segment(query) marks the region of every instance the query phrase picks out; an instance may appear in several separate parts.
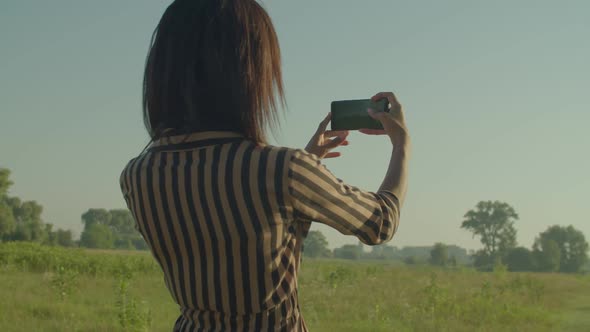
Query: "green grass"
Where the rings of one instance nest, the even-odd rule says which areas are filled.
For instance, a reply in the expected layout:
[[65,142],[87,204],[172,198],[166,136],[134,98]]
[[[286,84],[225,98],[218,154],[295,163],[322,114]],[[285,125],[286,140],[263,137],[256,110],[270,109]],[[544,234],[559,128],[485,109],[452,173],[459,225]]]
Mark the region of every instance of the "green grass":
[[[422,266],[407,267],[397,264],[304,259],[300,276],[300,298],[303,313],[310,331],[590,331],[590,276],[555,274],[511,273],[502,272],[482,273],[467,269],[445,270]],[[0,244],[0,331],[170,331],[179,311],[166,290],[159,268],[148,253],[95,251],[41,247],[30,244]]]

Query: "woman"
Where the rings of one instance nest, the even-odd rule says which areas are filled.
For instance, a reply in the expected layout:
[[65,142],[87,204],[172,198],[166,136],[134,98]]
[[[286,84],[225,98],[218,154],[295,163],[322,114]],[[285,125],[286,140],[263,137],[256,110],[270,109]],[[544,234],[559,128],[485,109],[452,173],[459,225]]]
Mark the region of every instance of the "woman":
[[307,331],[297,297],[297,274],[301,257],[302,243],[312,221],[324,223],[369,245],[383,243],[391,239],[399,222],[400,207],[405,197],[407,172],[408,136],[401,107],[392,93],[379,93],[372,99],[388,98],[391,105],[391,112],[369,113],[383,124],[385,130],[362,130],[367,134],[387,134],[394,146],[388,171],[378,192],[366,192],[344,184],[322,165],[321,159],[339,156],[331,149],[346,144],[346,132],[328,132],[329,114],[322,122],[304,151],[266,145],[264,129],[277,124],[277,99],[283,101],[279,44],[269,16],[254,0],[176,0],[166,10],[154,33],[146,64],[144,82],[144,120],[152,141],[146,151],[130,161],[121,174],[121,187],[127,204],[135,217],[137,230],[142,234],[164,273],[166,286],[182,311],[174,326],[175,331]]

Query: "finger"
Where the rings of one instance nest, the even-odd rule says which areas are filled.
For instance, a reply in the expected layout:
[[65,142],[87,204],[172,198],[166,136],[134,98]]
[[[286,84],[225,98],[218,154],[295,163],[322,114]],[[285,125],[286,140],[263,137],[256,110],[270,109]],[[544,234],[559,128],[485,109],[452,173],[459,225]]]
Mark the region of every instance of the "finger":
[[372,101],[376,101],[381,99],[386,98],[392,106],[400,104],[393,92],[379,92],[371,98]]
[[340,152],[330,152],[328,153],[324,156],[324,159],[329,158],[334,158],[342,156]]
[[[350,142],[347,140],[342,141],[339,145],[340,146],[346,146],[350,145]],[[322,145],[322,147],[326,147],[326,145]]]
[[346,130],[342,131],[334,131],[328,130],[324,132],[324,137],[328,138],[335,137],[346,137],[349,133],[350,132]]
[[374,101],[379,100],[385,98],[389,100],[392,103],[399,103],[396,97],[393,92],[379,92],[370,99]]
[[373,129],[359,129],[359,133],[360,132],[364,134],[371,135],[384,135],[386,134],[385,130]]
[[320,123],[317,130],[317,133],[321,133],[325,132],[330,121],[331,117],[331,111]]
[[322,148],[327,149],[332,149],[337,147],[342,144],[345,140],[344,138],[338,137],[337,138],[330,140],[325,144],[322,147]]
[[384,112],[378,112],[373,109],[369,108],[367,111],[370,117],[381,122],[383,122],[388,115],[388,113]]
[[323,133],[323,138],[327,139],[328,138],[338,137],[344,139],[348,136],[350,132],[347,130],[336,131],[332,131],[328,130]]

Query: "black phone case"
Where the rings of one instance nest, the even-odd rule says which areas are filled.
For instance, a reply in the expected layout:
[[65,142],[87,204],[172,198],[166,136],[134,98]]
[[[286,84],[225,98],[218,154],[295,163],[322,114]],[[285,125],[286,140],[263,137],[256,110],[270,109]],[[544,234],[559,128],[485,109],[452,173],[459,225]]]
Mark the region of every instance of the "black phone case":
[[382,99],[374,102],[369,99],[361,99],[359,100],[351,100],[333,101],[331,104],[331,130],[347,130],[370,129],[384,129],[378,120],[371,118],[367,112],[368,107],[380,112],[388,112],[388,103],[387,99]]

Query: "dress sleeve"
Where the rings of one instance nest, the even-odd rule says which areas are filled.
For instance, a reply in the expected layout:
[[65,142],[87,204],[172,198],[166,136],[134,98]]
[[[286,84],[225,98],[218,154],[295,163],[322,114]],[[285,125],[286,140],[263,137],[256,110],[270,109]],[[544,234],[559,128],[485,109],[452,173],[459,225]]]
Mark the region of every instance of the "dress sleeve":
[[323,165],[318,157],[301,150],[295,150],[291,155],[288,171],[288,190],[295,220],[317,221],[334,228],[343,234],[356,236],[360,241],[368,245],[380,244],[391,240],[398,227],[400,217],[399,200],[394,194],[388,191],[368,192],[346,184],[341,180],[337,178]]

